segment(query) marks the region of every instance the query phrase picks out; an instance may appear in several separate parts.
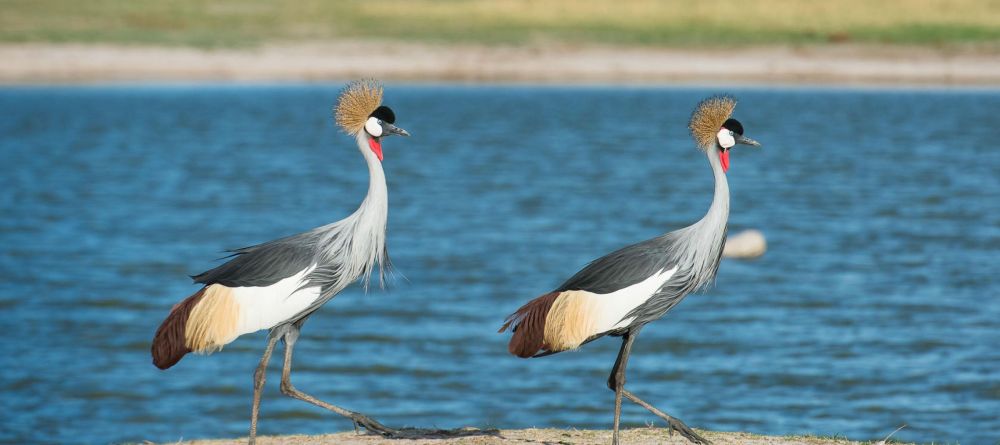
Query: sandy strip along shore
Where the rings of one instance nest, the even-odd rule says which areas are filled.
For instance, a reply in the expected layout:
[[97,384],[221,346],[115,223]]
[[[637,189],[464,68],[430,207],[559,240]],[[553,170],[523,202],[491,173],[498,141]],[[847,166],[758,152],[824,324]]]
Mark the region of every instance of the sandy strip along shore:
[[836,85],[866,84],[887,85],[1000,86],[1000,56],[993,51],[843,45],[747,48],[730,51],[550,45],[518,47],[371,42],[330,42],[320,43],[273,44],[257,48],[212,50],[185,48],[68,44],[0,44],[0,84],[209,81],[285,82],[338,80],[363,76],[374,76],[393,81],[438,81],[570,83],[687,83],[821,84]]
[[[527,444],[604,445],[611,443],[611,431],[605,430],[524,429],[520,430],[493,430],[463,437],[443,438],[386,439],[373,435],[359,435],[353,432],[322,435],[260,436],[256,442],[261,445],[311,445],[328,444],[351,445],[504,445]],[[865,443],[843,439],[802,436],[763,436],[754,434],[698,431],[715,445],[861,445]],[[631,445],[689,445],[686,439],[676,433],[671,437],[665,428],[637,428],[622,430],[622,442]],[[247,438],[180,442],[176,445],[244,445]]]

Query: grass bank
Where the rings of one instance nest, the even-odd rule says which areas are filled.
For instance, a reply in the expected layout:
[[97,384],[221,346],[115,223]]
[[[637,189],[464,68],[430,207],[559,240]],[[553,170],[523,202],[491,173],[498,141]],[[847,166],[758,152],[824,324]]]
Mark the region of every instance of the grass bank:
[[612,2],[599,0],[449,0],[303,0],[289,3],[276,0],[88,0],[7,0],[0,15],[0,43],[89,43],[185,46],[204,48],[254,47],[264,44],[348,39],[460,44],[598,44],[652,47],[718,47],[756,45],[789,45],[849,42],[930,46],[969,45],[997,48],[1000,44],[1000,0],[840,0],[831,2],[790,0],[621,0]]

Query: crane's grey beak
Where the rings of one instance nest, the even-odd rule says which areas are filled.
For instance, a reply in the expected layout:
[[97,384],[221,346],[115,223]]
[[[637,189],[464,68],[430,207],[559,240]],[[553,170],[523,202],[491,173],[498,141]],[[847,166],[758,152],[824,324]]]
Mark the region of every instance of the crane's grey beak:
[[752,146],[759,147],[762,145],[760,143],[750,138],[738,134],[735,138],[736,143],[748,145]]
[[388,123],[382,123],[383,131],[383,136],[388,135],[392,135],[392,134],[404,136],[410,136],[410,134],[405,130]]

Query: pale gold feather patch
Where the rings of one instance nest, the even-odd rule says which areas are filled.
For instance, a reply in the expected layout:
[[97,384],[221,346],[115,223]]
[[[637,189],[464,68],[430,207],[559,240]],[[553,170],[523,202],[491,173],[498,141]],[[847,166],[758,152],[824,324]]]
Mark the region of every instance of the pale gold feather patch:
[[205,289],[203,296],[191,311],[185,327],[185,346],[193,352],[202,353],[212,353],[236,338],[236,333],[239,316],[239,305],[232,293],[231,288],[218,284],[212,284]]
[[348,84],[341,93],[335,111],[335,119],[337,124],[346,132],[350,134],[356,134],[363,129],[368,118],[381,104],[383,96],[383,85],[375,79],[362,79]]
[[689,128],[693,137],[701,150],[707,150],[715,145],[715,139],[717,134],[726,120],[730,117],[736,106],[736,100],[729,96],[720,95],[710,97],[699,103],[692,115],[689,122]]
[[545,324],[544,341],[548,350],[553,351],[561,351],[578,348],[589,336],[596,334],[594,325],[597,314],[594,305],[594,295],[585,291],[565,291],[558,296],[548,313]]

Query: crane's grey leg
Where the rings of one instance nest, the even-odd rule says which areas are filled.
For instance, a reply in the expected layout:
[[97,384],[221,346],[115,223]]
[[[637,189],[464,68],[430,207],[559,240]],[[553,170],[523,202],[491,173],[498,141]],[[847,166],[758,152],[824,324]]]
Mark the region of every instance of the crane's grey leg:
[[265,380],[266,369],[268,364],[278,337],[270,334],[269,336],[266,348],[259,364],[254,374],[254,390],[251,417],[251,423],[249,437],[249,445],[254,445],[256,436],[257,424],[261,397],[261,393]]
[[608,380],[608,387],[615,392],[615,408],[613,428],[613,438],[612,445],[619,445],[619,433],[621,406],[625,380],[625,370],[633,341],[638,331],[623,334],[623,341],[614,366]]
[[623,335],[623,343],[608,381],[608,387],[615,392],[615,413],[612,445],[619,445],[619,428],[621,404],[623,396],[653,413],[666,421],[671,432],[676,431],[692,443],[709,445],[709,441],[698,434],[681,421],[663,412],[642,400],[629,391],[624,389],[626,368],[632,345],[640,330],[634,329]]
[[396,430],[387,427],[365,415],[326,403],[296,389],[290,381],[291,365],[294,346],[299,334],[299,326],[290,326],[284,334],[285,352],[282,378],[280,388],[282,393],[289,396],[326,409],[348,418],[354,422],[355,430],[359,426],[363,427],[369,431],[388,437],[398,434]]

